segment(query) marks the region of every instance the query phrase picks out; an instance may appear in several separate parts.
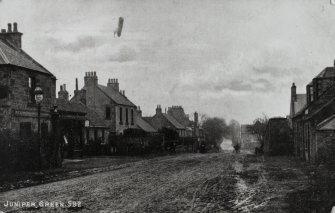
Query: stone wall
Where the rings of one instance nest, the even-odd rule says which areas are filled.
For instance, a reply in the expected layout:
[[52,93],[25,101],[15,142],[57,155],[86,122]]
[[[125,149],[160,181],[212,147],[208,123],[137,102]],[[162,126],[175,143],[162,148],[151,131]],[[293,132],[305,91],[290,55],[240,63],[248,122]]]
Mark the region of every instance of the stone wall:
[[334,144],[335,138],[335,132],[331,131],[317,131],[316,134],[316,141],[317,141],[316,145],[316,149],[317,149],[315,161],[318,163],[335,164],[335,154],[334,156],[335,150],[335,142]]
[[8,65],[0,65],[0,84],[8,86],[8,94],[7,98],[0,100],[0,109],[1,125],[5,128],[9,128],[15,132],[19,132],[20,128],[20,123],[25,122],[30,122],[33,131],[37,131],[37,105],[31,101],[29,89],[29,77],[34,77],[36,81],[41,87],[44,93],[43,96],[43,100],[41,104],[41,123],[46,123],[50,132],[50,110],[53,106],[55,102],[56,90],[55,85],[56,79],[50,75],[44,74],[26,69]]

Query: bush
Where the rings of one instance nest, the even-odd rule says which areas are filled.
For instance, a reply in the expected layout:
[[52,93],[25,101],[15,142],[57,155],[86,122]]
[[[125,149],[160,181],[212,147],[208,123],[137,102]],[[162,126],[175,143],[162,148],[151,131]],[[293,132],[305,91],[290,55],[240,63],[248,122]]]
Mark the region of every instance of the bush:
[[40,141],[41,147],[41,153],[39,150],[39,139],[37,134],[33,135],[29,137],[22,139],[15,138],[12,132],[8,130],[0,130],[0,171],[10,172],[23,171],[34,171],[45,168],[49,168],[50,166],[55,165],[52,156],[54,152],[52,140],[48,136]]

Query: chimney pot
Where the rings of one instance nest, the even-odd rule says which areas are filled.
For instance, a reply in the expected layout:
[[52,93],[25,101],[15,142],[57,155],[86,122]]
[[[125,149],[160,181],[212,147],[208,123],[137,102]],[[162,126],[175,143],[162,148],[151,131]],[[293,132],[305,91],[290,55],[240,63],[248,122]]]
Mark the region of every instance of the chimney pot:
[[76,78],[76,91],[78,91],[78,78]]
[[8,33],[11,33],[12,31],[12,27],[11,23],[8,23]]
[[63,88],[65,92],[66,90],[66,84],[63,84]]
[[15,22],[13,23],[14,29],[13,30],[14,32],[18,32],[18,30],[17,23]]
[[60,91],[63,91],[63,87],[64,86],[60,85]]
[[6,29],[1,29],[1,33],[6,33]]

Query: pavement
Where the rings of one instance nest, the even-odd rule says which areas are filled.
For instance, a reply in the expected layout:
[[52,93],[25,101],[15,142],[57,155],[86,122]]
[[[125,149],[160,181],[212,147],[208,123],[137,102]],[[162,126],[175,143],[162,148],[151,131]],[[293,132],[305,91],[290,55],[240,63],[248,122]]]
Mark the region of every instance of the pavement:
[[[217,153],[201,154],[182,154],[152,158],[128,163],[116,169],[104,171],[84,176],[0,193],[0,211],[7,212],[110,212],[119,213],[123,212],[330,212],[335,203],[332,192],[325,193],[328,187],[314,189],[311,185],[318,186],[314,169],[307,164],[287,156],[277,157],[257,156],[245,153],[234,154],[230,151]],[[314,205],[305,205],[312,202]],[[328,182],[323,179],[323,183]]]

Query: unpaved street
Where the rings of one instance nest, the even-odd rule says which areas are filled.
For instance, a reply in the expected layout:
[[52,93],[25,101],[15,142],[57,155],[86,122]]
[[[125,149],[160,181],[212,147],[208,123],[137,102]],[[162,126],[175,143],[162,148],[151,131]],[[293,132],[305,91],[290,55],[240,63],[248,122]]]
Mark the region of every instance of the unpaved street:
[[[5,192],[0,194],[1,205],[0,210],[6,212],[14,210],[29,212],[61,212],[65,211],[94,212],[304,212],[303,202],[298,196],[300,192],[308,189],[311,180],[309,176],[307,165],[290,157],[257,157],[249,154],[213,153],[211,154],[187,154],[168,156],[128,163],[119,169],[71,179],[42,185]],[[54,208],[48,207],[36,208],[4,208],[5,201],[31,201],[36,202],[43,201],[56,202],[81,201],[81,208]],[[300,204],[296,201],[300,199]]]

